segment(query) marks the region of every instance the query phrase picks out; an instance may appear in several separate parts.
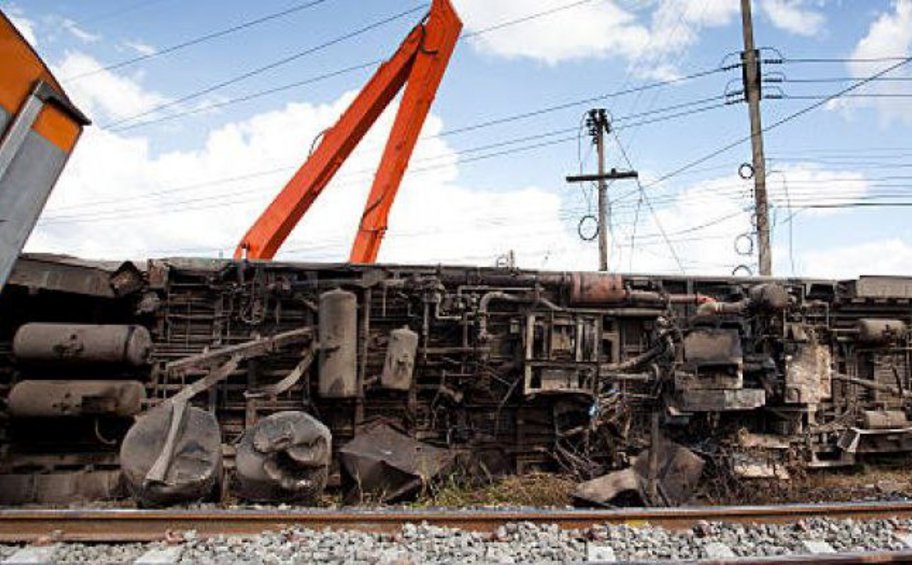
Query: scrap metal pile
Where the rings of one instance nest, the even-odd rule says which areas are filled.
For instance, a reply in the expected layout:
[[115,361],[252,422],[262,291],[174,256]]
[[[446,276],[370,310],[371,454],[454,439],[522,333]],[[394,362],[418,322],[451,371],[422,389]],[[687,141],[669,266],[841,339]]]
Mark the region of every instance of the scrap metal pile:
[[228,497],[250,501],[316,503],[326,488],[343,490],[351,501],[396,501],[415,495],[435,480],[456,473],[486,478],[538,470],[572,473],[582,482],[576,496],[591,503],[617,502],[625,492],[653,505],[687,501],[707,461],[722,462],[741,478],[785,477],[790,469],[852,465],[866,455],[912,451],[910,344],[912,278],[868,277],[847,281],[631,276],[464,267],[269,263],[179,259],[117,264],[91,263],[63,257],[23,256],[0,297],[0,383],[2,396],[0,494],[3,503],[46,503],[131,496],[144,505],[162,505]]

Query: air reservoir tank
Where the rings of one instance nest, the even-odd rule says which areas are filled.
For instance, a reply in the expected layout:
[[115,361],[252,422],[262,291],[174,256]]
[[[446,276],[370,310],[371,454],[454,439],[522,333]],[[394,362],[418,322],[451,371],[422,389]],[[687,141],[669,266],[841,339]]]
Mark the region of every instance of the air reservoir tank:
[[357,367],[357,299],[354,293],[339,289],[324,292],[320,295],[318,312],[319,320],[319,369],[318,392],[322,398],[350,398],[358,396]]
[[152,350],[152,341],[149,332],[145,327],[137,325],[99,325],[52,323],[29,323],[20,327],[14,336],[13,345],[13,354],[19,362],[47,365],[81,365],[118,364],[138,367],[147,364]]

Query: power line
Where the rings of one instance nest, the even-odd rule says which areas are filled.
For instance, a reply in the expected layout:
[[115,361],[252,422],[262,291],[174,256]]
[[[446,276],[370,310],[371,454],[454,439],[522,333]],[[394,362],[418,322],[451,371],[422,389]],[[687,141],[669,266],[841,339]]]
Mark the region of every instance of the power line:
[[[515,121],[526,119],[603,100],[656,88],[698,78],[719,72],[719,69],[710,69],[672,80],[652,83],[636,88],[619,90],[594,97],[575,100],[498,118],[444,131],[436,137],[460,134]],[[300,86],[312,83],[376,65],[383,61],[371,61],[277,87],[259,91],[235,98],[231,98],[206,106],[118,127],[111,128],[112,131],[119,132],[173,120],[182,117],[202,113]],[[726,97],[720,95],[697,100],[672,107],[666,107],[665,111],[681,107],[687,107],[714,100],[720,100]],[[625,117],[629,118],[648,115],[653,112],[645,112]],[[121,121],[132,121],[136,116],[132,116]]]
[[208,112],[228,106],[252,100],[294,88],[318,82],[360,70],[370,68],[382,63],[382,59],[365,63],[318,75],[298,81],[280,86],[255,92],[250,94],[224,100],[196,108],[192,108],[185,111],[169,114],[155,119],[128,124],[110,129],[115,132],[121,132],[145,126],[174,120],[179,118]]
[[[643,185],[638,176],[633,179],[635,179],[641,198],[645,201],[654,221],[671,253],[682,273],[686,274],[685,269],[660,220]],[[629,167],[633,169],[633,165],[627,154],[626,150],[619,139],[615,131],[614,138],[622,156]]]
[[[762,128],[763,133],[779,127],[823,106],[830,101],[840,98],[862,86],[909,63],[912,57],[907,57],[894,64],[835,93],[823,99],[784,117],[773,123]],[[726,145],[684,165],[666,174],[651,182],[649,186],[661,183],[687,170],[705,162],[738,146],[750,140],[752,136],[748,135]]]
[[128,13],[142,9],[154,4],[160,3],[164,0],[141,0],[130,4],[126,5],[112,11],[106,12],[83,21],[82,23],[92,23],[109,20]]
[[[124,215],[121,211],[103,211],[94,216],[78,214],[61,217],[49,217],[41,222],[44,224],[92,222],[102,220],[115,220],[130,217],[141,217],[155,214],[157,212],[139,211],[135,214]],[[461,164],[480,161],[518,153],[571,141],[575,141],[576,137],[565,137],[559,139],[541,142],[524,146],[491,153],[460,160]],[[450,164],[436,165],[409,170],[410,174],[426,172],[439,169]],[[207,198],[223,200],[226,195],[222,194]],[[224,201],[206,208],[225,206]],[[254,189],[243,193],[255,191],[260,192]],[[252,201],[257,198],[245,200]],[[192,208],[196,210],[205,208]]]
[[904,201],[906,202],[847,202],[839,204],[805,204],[793,205],[790,207],[799,209],[828,208],[906,208],[912,206],[912,202]]
[[832,58],[819,57],[817,58],[806,57],[802,58],[783,58],[781,62],[786,64],[793,63],[801,64],[810,63],[872,63],[885,62],[904,61],[908,59],[908,55],[897,55],[895,56],[869,57],[854,57]]
[[[105,71],[110,71],[169,54],[222,37],[274,20],[282,18],[327,2],[329,0],[311,0],[311,1],[275,12],[225,28],[207,33],[158,50],[153,53],[144,54],[102,67],[98,69],[70,77],[65,80],[75,80]],[[471,38],[487,32],[532,20],[584,4],[593,2],[595,0],[579,0],[571,4],[562,6],[541,12],[472,32],[462,34],[461,39]],[[122,13],[162,0],[147,0],[136,5],[117,12]]]
[[[250,179],[292,170],[299,165],[288,165],[269,169],[176,187],[168,189],[158,190],[128,198],[120,197],[84,202],[60,208],[62,209],[85,208],[89,207],[93,208],[108,203],[121,204],[127,201],[165,195],[208,186]],[[459,154],[473,153],[485,150],[578,131],[576,127],[555,130],[538,134],[518,137],[493,143],[455,150]],[[697,114],[712,109],[725,108],[724,104],[716,104],[711,107],[700,107],[695,109],[628,123],[615,129],[629,129]],[[616,120],[622,123],[637,117],[646,117],[657,114],[664,114],[670,110],[699,104],[708,99],[703,99],[676,104],[653,110],[616,118]],[[422,162],[449,157],[449,153],[412,160],[414,162]],[[363,173],[374,173],[374,168],[352,171],[351,176]],[[420,138],[425,140],[439,138],[439,134]],[[711,97],[710,100],[718,97]]]
[[540,12],[521,17],[516,19],[503,22],[478,30],[472,32],[462,33],[459,39],[461,40],[468,39],[493,31],[501,29],[550,15],[586,4],[593,2],[595,0],[577,0],[577,1]]
[[586,104],[590,104],[625,95],[675,84],[711,75],[731,69],[731,67],[718,67],[667,80],[653,82],[637,87],[626,88],[596,96],[553,105],[509,115],[446,131],[440,136],[453,135],[514,121],[525,119]]
[[[199,109],[193,109],[164,117],[114,129],[114,132],[157,123],[184,116],[196,114],[215,107],[222,107],[254,99],[269,94],[286,90],[347,72],[380,64],[384,60],[373,60],[348,67],[340,71],[335,71],[309,79],[255,92]],[[595,0],[578,0],[574,2],[512,20],[507,21],[471,32],[461,34],[459,40],[471,38],[543,17],[588,3]],[[165,108],[159,107],[140,114],[133,115],[108,125],[108,127],[131,121],[158,111]],[[186,100],[182,99],[164,106],[169,107]],[[193,93],[193,99],[202,94]]]
[[[912,98],[912,93],[863,93],[861,94],[848,94],[840,97],[846,99],[859,99],[894,98],[901,99]],[[784,99],[801,100],[830,100],[831,97],[823,95],[801,95],[783,94],[780,98]]]
[[324,3],[329,0],[311,0],[311,1],[263,16],[226,28],[195,37],[156,51],[152,53],[147,53],[90,71],[63,79],[67,81],[76,80],[103,72],[118,69],[175,52],[247,29],[277,19],[299,12]]
[[248,79],[296,60],[356,37],[426,8],[423,4],[377,21],[319,44],[297,52],[267,64],[255,68],[230,78],[131,116],[126,117],[104,125],[101,129],[110,129],[114,127],[197,98],[228,86]]
[[[378,65],[383,60],[373,60],[338,70],[279,86],[261,90],[201,107],[117,127],[120,124],[134,121],[139,118],[152,114],[202,94],[192,93],[180,99],[122,119],[105,126],[115,132],[119,132],[155,124],[205,112],[258,98],[304,85]],[[522,119],[528,118],[624,95],[650,90],[691,80],[730,70],[738,67],[736,65],[710,69],[663,81],[658,81],[634,88],[626,88],[594,97],[576,100],[508,116],[449,131],[445,135],[452,135]],[[593,0],[583,0],[542,12],[479,30],[459,38],[473,37],[501,29],[583,4]],[[222,87],[217,85],[203,94]]]
[[[858,80],[858,77],[831,77],[809,78],[795,78],[783,77],[785,78],[769,81],[767,81],[774,84],[777,83],[815,84],[820,83],[824,84],[829,83],[843,83]],[[874,82],[912,82],[912,77],[881,77]]]

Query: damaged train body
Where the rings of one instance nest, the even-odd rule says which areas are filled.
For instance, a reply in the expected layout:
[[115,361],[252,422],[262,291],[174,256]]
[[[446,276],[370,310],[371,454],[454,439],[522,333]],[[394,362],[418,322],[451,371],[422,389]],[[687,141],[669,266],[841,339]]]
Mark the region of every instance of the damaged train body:
[[[864,277],[850,281],[613,275],[468,267],[273,263],[192,259],[165,259],[117,264],[35,255],[21,258],[0,298],[0,381],[3,403],[0,497],[4,503],[54,502],[131,495],[142,504],[171,504],[230,495],[244,500],[316,503],[325,488],[341,486],[350,494],[395,501],[416,493],[435,477],[458,471],[490,476],[539,470],[571,472],[581,480],[605,479],[636,490],[638,478],[698,472],[710,450],[723,446],[742,476],[763,476],[786,462],[812,467],[851,465],[864,455],[912,451],[910,340],[912,278]],[[645,493],[653,503],[674,503],[687,499],[679,484]],[[625,468],[639,471],[620,478],[610,474]]]

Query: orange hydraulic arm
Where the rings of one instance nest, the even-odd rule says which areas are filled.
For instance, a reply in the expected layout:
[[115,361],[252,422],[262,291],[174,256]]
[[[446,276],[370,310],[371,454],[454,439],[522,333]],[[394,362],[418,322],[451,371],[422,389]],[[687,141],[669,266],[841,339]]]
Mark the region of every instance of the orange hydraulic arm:
[[387,224],[388,215],[422,127],[462,28],[462,23],[448,0],[433,0],[431,9],[425,20],[411,31],[392,58],[383,64],[332,128],[328,129],[316,149],[245,235],[235,251],[235,258],[271,259],[296,225],[389,103],[405,85],[405,90],[364,210],[350,256],[350,262],[369,263],[375,262]]

